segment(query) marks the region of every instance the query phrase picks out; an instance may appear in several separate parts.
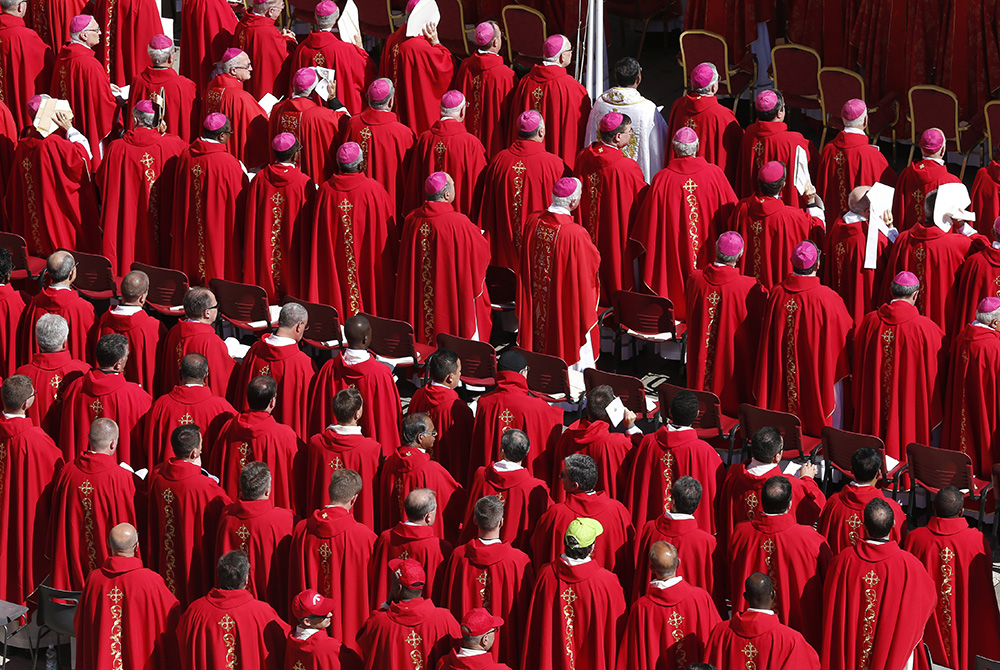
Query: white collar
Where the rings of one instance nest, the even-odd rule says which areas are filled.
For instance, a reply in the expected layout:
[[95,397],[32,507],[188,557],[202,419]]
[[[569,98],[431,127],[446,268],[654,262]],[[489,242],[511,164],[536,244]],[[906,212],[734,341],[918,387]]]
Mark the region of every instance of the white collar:
[[370,359],[372,354],[367,350],[362,350],[347,348],[346,347],[341,355],[344,363],[347,365],[356,365]]
[[855,481],[851,481],[849,484],[850,486],[858,488],[872,487],[874,485],[868,484],[861,484]]
[[989,330],[993,330],[990,326],[981,323],[977,321],[974,321],[969,324],[971,325]]
[[863,221],[867,221],[867,219],[863,216],[851,211],[847,211],[842,217],[845,223],[853,223]]
[[494,470],[498,472],[506,472],[524,469],[521,464],[516,463],[505,460],[501,460],[494,463],[493,466]]
[[334,424],[328,426],[328,429],[340,435],[362,435],[362,430],[360,426],[345,426]]
[[866,134],[864,130],[860,128],[849,127],[845,127],[843,130],[844,133],[849,134],[855,134],[864,135]]
[[679,576],[675,576],[666,580],[655,580],[655,579],[650,582],[650,585],[656,588],[665,589],[675,585],[683,580],[683,577]]
[[488,54],[495,53],[487,50],[479,49],[478,48],[477,53],[480,54],[486,55]]
[[607,143],[602,140],[601,143],[603,145],[608,147],[612,149],[619,150],[618,148],[613,145]]
[[663,514],[669,519],[674,520],[684,520],[695,519],[694,515],[678,513],[667,511]]
[[70,290],[70,287],[68,286],[63,285],[59,284],[53,284],[49,287],[54,290]]
[[751,475],[759,477],[767,473],[777,466],[773,463],[764,464],[754,459],[752,459],[750,465],[746,467],[746,471]]
[[591,561],[593,557],[589,556],[587,558],[581,559],[574,559],[570,558],[563,553],[559,558],[561,560],[567,565],[571,566],[577,566],[582,565]]
[[307,629],[300,626],[296,626],[294,637],[299,640],[306,640],[313,635],[322,632],[318,629]]
[[456,652],[456,656],[461,657],[467,657],[478,656],[486,654],[487,652],[483,650],[475,650],[462,647]]
[[943,159],[931,157],[927,157],[929,158],[924,158],[924,160],[928,160],[933,161],[941,165],[945,165],[945,163]]
[[546,66],[559,66],[559,62],[551,62],[545,61],[541,63],[541,65]]
[[81,41],[77,39],[72,39],[71,37],[70,43],[73,44],[78,44],[88,49],[93,50],[93,47],[92,47]]
[[270,334],[265,338],[265,342],[270,345],[276,347],[283,347],[298,344],[294,339],[274,334]]
[[689,426],[685,427],[686,426],[676,426],[668,422],[666,425],[668,432],[677,432],[693,430],[693,428]]
[[421,524],[415,523],[408,520],[404,520],[403,522],[402,520],[402,524],[406,526],[410,526],[417,527],[423,525]]
[[143,309],[141,306],[129,305],[119,305],[111,310],[111,314],[122,316],[130,316],[139,312]]
[[224,144],[218,140],[203,137],[198,138],[205,142],[217,144]]
[[285,162],[277,162],[274,164],[278,165],[293,168],[297,166],[293,163]]
[[487,545],[491,545],[500,543],[503,541],[499,538],[492,538],[488,539],[484,538],[477,538],[479,542]]
[[202,387],[206,386],[204,384],[196,383],[188,383],[190,384],[185,384],[182,386],[187,387]]
[[569,210],[560,206],[552,205],[546,210],[552,213],[559,214],[568,215],[566,216],[570,216],[573,214]]
[[21,414],[11,414],[6,412],[2,412],[4,419],[24,418],[27,415]]
[[1000,241],[994,241],[991,243],[991,247],[994,249],[1000,249]]
[[760,609],[752,608],[748,608],[747,612],[754,612],[766,614],[770,615],[774,615],[774,611],[772,610]]
[[432,387],[439,387],[448,389],[451,388],[444,384],[436,382],[431,382],[430,385]]

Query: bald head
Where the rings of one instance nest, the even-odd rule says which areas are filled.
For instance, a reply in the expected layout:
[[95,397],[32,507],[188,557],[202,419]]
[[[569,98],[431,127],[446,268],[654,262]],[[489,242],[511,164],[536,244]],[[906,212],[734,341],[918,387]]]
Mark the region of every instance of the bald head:
[[71,253],[61,250],[53,253],[47,258],[46,265],[46,272],[53,284],[71,284],[75,276],[75,260]]
[[748,608],[769,610],[773,608],[774,598],[775,594],[772,581],[767,575],[759,572],[755,572],[745,580],[745,591],[744,596],[747,602]]
[[88,438],[89,450],[93,452],[109,454],[114,453],[119,437],[119,427],[113,420],[105,418],[98,418],[92,424],[89,431]]
[[355,349],[368,349],[371,340],[372,328],[369,321],[365,316],[357,315],[347,320],[344,325],[344,330],[348,348]]
[[130,524],[126,523],[122,523],[113,527],[109,533],[108,542],[112,556],[132,557],[135,556],[136,549],[138,542],[138,534],[136,528]]
[[679,558],[677,554],[677,550],[675,546],[665,541],[657,541],[651,545],[648,558],[651,572],[657,579],[662,580],[668,579],[674,577],[679,566]]
[[204,384],[209,374],[209,367],[207,358],[204,355],[196,353],[189,353],[182,358],[179,373],[180,380],[181,384]]
[[853,189],[850,193],[848,199],[848,206],[851,212],[863,216],[867,216],[870,208],[870,203],[866,196],[871,187],[869,186],[860,186]]
[[415,489],[408,494],[404,501],[404,511],[408,521],[416,524],[429,525],[433,524],[435,518],[434,513],[437,508],[436,494],[433,490],[425,488]]
[[141,305],[149,291],[149,277],[145,272],[139,271],[131,271],[122,278],[121,285],[121,292],[123,300],[123,304],[136,305]]

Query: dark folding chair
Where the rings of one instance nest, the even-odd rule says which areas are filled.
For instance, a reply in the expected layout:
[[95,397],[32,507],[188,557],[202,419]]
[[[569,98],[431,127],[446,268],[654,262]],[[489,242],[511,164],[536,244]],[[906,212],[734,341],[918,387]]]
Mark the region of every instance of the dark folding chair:
[[309,316],[308,324],[303,339],[308,344],[314,348],[328,350],[336,350],[343,346],[343,334],[338,312],[334,307],[323,304],[304,301],[287,295],[282,301],[282,305],[293,302],[300,304],[307,309]]
[[[679,341],[687,327],[675,321],[672,302],[667,298],[654,295],[629,291],[617,290],[611,296],[612,307],[601,315],[601,326],[613,327],[615,338],[614,360],[616,365],[621,359],[622,335],[632,336],[633,356],[636,352],[636,340],[657,344]],[[613,323],[608,323],[609,317],[613,317]]]
[[752,73],[730,64],[728,44],[722,36],[705,30],[687,30],[680,35],[680,47],[685,89],[689,86],[690,73],[699,64],[709,62],[716,66],[719,74],[719,97],[733,99],[733,111],[735,112],[743,94],[749,90],[752,95],[757,77],[755,60]]
[[117,280],[114,274],[110,260],[102,255],[88,254],[76,251],[68,250],[72,254],[76,262],[77,277],[73,284],[74,288],[83,296],[92,300],[109,300],[117,296]]
[[215,295],[221,316],[228,322],[239,329],[246,330],[259,334],[270,330],[273,326],[266,292],[259,286],[228,281],[212,277],[209,281],[209,287]]
[[402,14],[393,14],[389,0],[363,0],[357,4],[360,27],[362,33],[377,39],[384,40],[396,30],[397,24],[394,20],[402,20]]
[[829,467],[825,469],[822,486],[825,495],[832,481],[833,470],[837,470],[843,476],[850,481],[855,481],[851,465],[853,453],[863,447],[874,448],[882,457],[881,478],[884,483],[892,482],[893,499],[898,501],[898,491],[900,475],[907,469],[906,463],[899,463],[890,471],[887,466],[885,458],[885,447],[883,441],[877,437],[842,430],[831,427],[824,427],[821,432],[821,442],[820,451]]
[[583,389],[574,390],[571,383],[567,364],[561,358],[515,347],[511,350],[521,353],[526,359],[528,366],[527,382],[530,393],[551,403],[558,403],[563,402],[573,404],[579,402]]
[[488,343],[459,337],[439,332],[437,336],[437,344],[439,348],[449,349],[457,353],[462,364],[461,382],[466,387],[490,387],[496,385],[497,367],[496,349]]
[[428,357],[434,352],[435,348],[415,342],[413,327],[408,322],[378,317],[366,313],[362,314],[370,321],[372,329],[372,341],[370,347],[371,351],[382,361],[399,368],[413,368],[418,371],[423,368]]
[[583,372],[585,389],[588,394],[593,388],[603,385],[611,386],[615,393],[622,401],[625,407],[635,413],[637,417],[646,420],[656,422],[659,418],[658,414],[660,406],[659,401],[654,401],[651,406],[647,402],[647,397],[644,384],[640,379],[632,376],[609,373],[590,367]]
[[150,286],[146,304],[155,311],[166,316],[183,316],[183,299],[190,287],[188,278],[184,273],[176,270],[132,262],[130,270],[145,272],[149,278]]
[[438,27],[439,40],[455,57],[464,58],[470,55],[468,33],[464,8],[461,0],[436,0],[440,11],[441,17]]
[[865,101],[868,106],[868,127],[866,132],[874,144],[888,129],[891,133],[894,158],[897,144],[896,129],[898,123],[900,109],[898,95],[894,92],[890,92],[873,106],[867,99],[864,79],[857,73],[840,67],[821,67],[818,74],[818,84],[823,121],[824,125],[819,147],[820,151],[825,144],[830,130],[837,132],[843,129],[843,123],[840,115],[844,104],[850,99],[859,99]]
[[75,638],[74,618],[83,592],[54,589],[44,583],[39,585],[36,591],[38,607],[36,615],[38,630],[34,646],[32,669],[36,666],[38,653],[41,649],[42,638],[49,633],[55,633],[57,655],[60,648],[62,638]]
[[[784,450],[781,459],[790,459],[803,458],[808,455],[813,455],[822,440],[802,434],[800,418],[793,414],[778,411],[763,409],[743,402],[738,408],[740,428],[747,441],[759,428],[770,427],[777,428],[782,435],[784,443]],[[732,462],[732,453],[729,460]]]
[[548,36],[545,16],[537,10],[522,4],[509,4],[502,9],[503,32],[506,39],[508,52],[508,61],[512,64],[516,63],[529,68],[543,61],[542,46]]
[[[978,525],[982,528],[986,506],[986,495],[993,487],[992,482],[974,478],[971,458],[965,453],[912,443],[906,446],[908,467],[913,484],[924,488],[930,496],[935,495],[944,487],[951,485],[962,490],[964,497],[972,504],[971,509],[978,508]],[[916,488],[911,486],[908,508],[908,515],[912,520],[915,510]],[[968,502],[965,508],[970,509]]]
[[489,265],[487,269],[486,282],[493,311],[512,311],[515,307],[517,291],[517,276],[511,269],[500,266]]
[[46,267],[46,259],[34,257],[28,255],[26,242],[22,236],[13,233],[0,232],[0,248],[7,248],[11,253],[14,269],[9,280],[27,280],[40,278]]
[[666,412],[669,408],[675,396],[682,391],[688,391],[694,394],[699,402],[699,414],[693,426],[699,438],[706,441],[717,443],[721,440],[728,444],[730,453],[740,423],[737,418],[724,415],[721,410],[721,402],[716,395],[708,391],[687,389],[683,387],[663,382],[656,389],[661,411]]
[[919,144],[919,138],[925,130],[935,127],[942,131],[946,139],[946,151],[960,153],[963,157],[958,179],[964,179],[964,174],[970,154],[977,146],[981,147],[985,138],[984,117],[981,112],[967,122],[960,119],[960,105],[957,97],[952,91],[932,85],[919,85],[911,87],[908,94],[909,108],[909,116],[911,123],[911,146],[909,162],[912,162],[915,149]]
[[782,44],[771,48],[772,68],[771,78],[776,89],[780,90],[784,97],[786,107],[804,109],[820,109],[820,94],[818,82],[818,74],[821,67],[821,59],[819,53],[811,48],[794,44]]

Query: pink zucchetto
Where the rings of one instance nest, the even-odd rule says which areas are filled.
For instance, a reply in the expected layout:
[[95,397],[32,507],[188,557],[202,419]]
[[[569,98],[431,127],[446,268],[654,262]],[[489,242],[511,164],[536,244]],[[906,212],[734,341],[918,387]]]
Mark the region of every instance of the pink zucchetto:
[[802,270],[807,270],[815,266],[818,258],[818,253],[816,245],[808,241],[802,241],[793,250],[791,260],[792,266],[797,269]]
[[72,18],[70,24],[70,33],[79,33],[86,29],[94,18],[92,15],[77,15]]
[[439,193],[447,186],[448,180],[448,175],[444,172],[435,172],[426,179],[424,183],[424,191],[426,195],[431,195]]
[[994,297],[987,297],[979,302],[977,308],[977,312],[982,313],[991,313],[1000,310],[1000,298]]
[[844,103],[841,113],[841,119],[848,121],[853,121],[862,117],[867,111],[867,106],[864,101],[857,99],[851,99]]
[[624,119],[623,114],[616,112],[610,112],[601,119],[599,126],[600,131],[605,132],[610,132],[615,130],[620,127]]
[[773,183],[778,181],[785,176],[785,169],[783,164],[777,161],[771,161],[764,164],[761,168],[758,174],[759,180],[766,183]]
[[534,110],[530,110],[522,113],[518,118],[518,130],[522,133],[531,133],[538,129],[542,121],[542,117],[540,113]]
[[379,102],[385,100],[390,95],[390,87],[388,81],[384,79],[376,79],[369,87],[367,92],[369,99],[375,102]]
[[349,165],[357,161],[361,155],[361,150],[360,145],[354,142],[346,142],[339,147],[336,158],[339,164],[344,165]]
[[907,271],[901,271],[893,278],[893,283],[903,287],[915,287],[919,286],[919,279],[914,273]]
[[315,17],[325,17],[330,16],[337,12],[337,5],[333,2],[329,0],[324,0],[317,4],[314,10]]
[[563,198],[572,196],[578,189],[581,183],[578,179],[571,177],[564,177],[557,181],[553,188],[553,196]]
[[924,131],[921,135],[919,143],[921,150],[928,153],[936,153],[944,147],[945,141],[945,137],[942,131],[936,128],[931,128]]
[[305,91],[316,84],[318,77],[315,71],[311,68],[301,68],[295,72],[292,83],[294,91]]
[[696,142],[699,140],[696,132],[691,127],[683,126],[673,135],[673,141],[682,144],[688,144]]
[[283,152],[290,150],[297,142],[296,138],[293,134],[285,132],[278,135],[272,140],[271,146],[274,151]]
[[[43,99],[42,99],[41,95],[36,95],[28,100],[27,105],[29,109],[33,114],[37,113],[38,109],[39,109]],[[1000,220],[997,221],[1000,222]]]
[[217,131],[225,125],[228,119],[223,113],[212,113],[207,115],[203,124],[204,129],[211,131]]
[[448,90],[442,97],[440,106],[446,109],[451,109],[459,107],[465,103],[465,96],[460,91],[454,90]]
[[152,102],[149,100],[141,100],[136,104],[134,109],[139,112],[146,114],[153,114],[155,111]]
[[765,90],[757,95],[755,101],[755,108],[759,111],[764,112],[768,112],[774,109],[778,102],[777,94],[772,90]]
[[717,244],[717,251],[726,256],[736,256],[742,253],[744,249],[744,239],[736,232],[731,231],[723,233],[718,239]]
[[224,63],[234,59],[246,53],[239,48],[231,47],[225,51],[221,60]]
[[701,63],[692,70],[690,77],[692,88],[702,89],[708,87],[711,83],[715,75],[711,67],[708,63]]
[[173,40],[165,34],[157,34],[159,35],[154,35],[149,44],[149,47],[155,50],[162,50],[174,47],[173,46]]
[[548,38],[544,43],[542,49],[542,54],[544,58],[553,58],[558,55],[567,50],[567,45],[568,41],[566,37],[560,34],[556,34]]
[[406,13],[411,13],[416,6],[418,4],[419,0],[410,0],[407,2],[406,9]]
[[475,31],[475,43],[481,47],[489,45],[493,40],[495,35],[495,28],[490,22],[482,22],[477,25]]

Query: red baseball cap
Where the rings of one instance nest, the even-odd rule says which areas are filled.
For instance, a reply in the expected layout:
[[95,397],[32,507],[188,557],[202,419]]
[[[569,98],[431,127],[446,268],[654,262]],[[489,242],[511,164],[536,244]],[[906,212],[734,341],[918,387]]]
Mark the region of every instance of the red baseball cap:
[[423,588],[426,581],[426,575],[424,570],[420,563],[414,559],[393,559],[388,562],[388,567],[394,574],[398,582],[405,588],[414,590]]
[[494,616],[487,610],[483,608],[474,608],[466,613],[461,622],[461,628],[463,635],[471,637],[480,636],[503,625],[504,621],[502,618]]
[[310,589],[301,592],[294,597],[292,605],[292,613],[297,618],[303,618],[309,616],[314,616],[323,617],[332,614],[336,609],[337,605],[335,600],[323,596],[315,590]]

